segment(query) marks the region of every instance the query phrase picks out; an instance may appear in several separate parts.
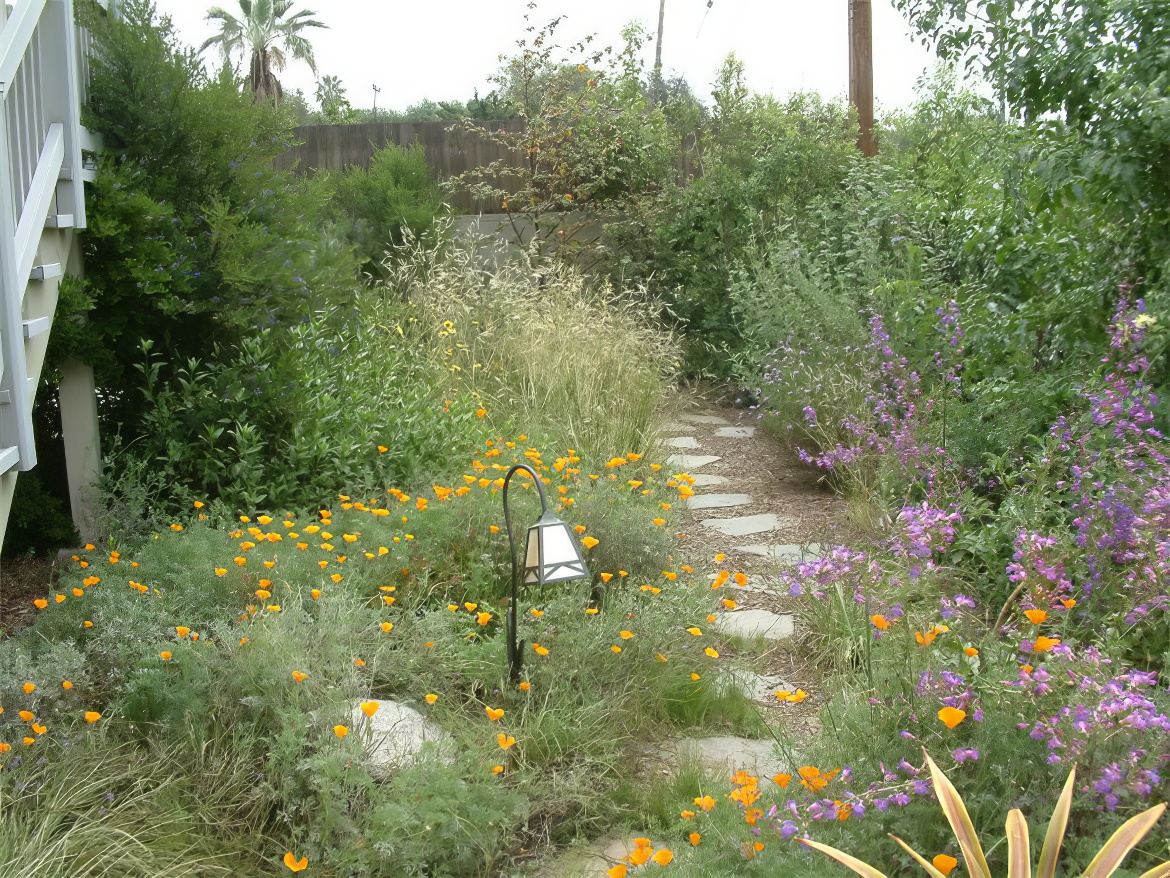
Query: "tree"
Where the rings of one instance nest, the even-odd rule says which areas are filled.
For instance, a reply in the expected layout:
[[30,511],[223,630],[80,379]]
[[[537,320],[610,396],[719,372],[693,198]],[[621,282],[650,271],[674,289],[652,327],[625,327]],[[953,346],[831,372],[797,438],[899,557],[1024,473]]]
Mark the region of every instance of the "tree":
[[315,97],[321,106],[321,112],[325,122],[329,124],[341,124],[352,121],[356,118],[357,113],[352,107],[347,98],[345,89],[338,76],[326,75],[317,82]]
[[230,65],[236,52],[249,58],[249,84],[257,101],[272,101],[279,104],[283,92],[275,71],[284,71],[289,57],[307,63],[315,75],[317,70],[311,45],[302,32],[309,27],[326,28],[325,24],[312,18],[315,13],[309,10],[302,10],[289,15],[294,0],[238,0],[242,16],[241,20],[219,6],[209,9],[206,20],[220,22],[220,32],[203,43],[201,52],[212,46],[219,46],[225,64]]

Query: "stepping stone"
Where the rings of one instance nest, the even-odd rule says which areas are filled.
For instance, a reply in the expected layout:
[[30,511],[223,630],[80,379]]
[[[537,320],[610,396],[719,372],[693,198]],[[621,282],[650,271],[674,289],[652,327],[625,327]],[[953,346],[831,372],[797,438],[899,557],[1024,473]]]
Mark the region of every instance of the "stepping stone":
[[706,738],[684,738],[677,742],[676,750],[680,759],[688,758],[699,761],[710,770],[723,773],[725,779],[731,777],[737,770],[744,770],[759,778],[761,787],[771,782],[770,777],[786,770],[786,764],[777,753],[775,741],[750,739],[733,736],[719,736]]
[[413,708],[396,701],[375,701],[380,706],[372,718],[367,718],[357,703],[353,706],[350,724],[352,729],[366,741],[367,758],[372,770],[378,773],[386,773],[420,760],[425,755],[424,750],[430,749],[445,761],[449,760],[454,742],[450,736]]
[[759,533],[769,532],[780,528],[792,526],[796,523],[794,519],[778,516],[771,513],[723,519],[705,519],[702,524],[711,529],[716,530],[728,536],[746,536]]
[[698,494],[687,498],[687,509],[694,510],[728,508],[750,505],[752,501],[750,496],[746,494]]
[[722,634],[747,638],[761,637],[771,641],[776,641],[791,638],[794,633],[794,619],[790,614],[779,615],[766,610],[747,609],[718,614],[715,626]]
[[723,485],[728,483],[728,479],[724,477],[711,474],[706,474],[700,473],[692,476],[694,480],[693,487],[710,487]]
[[721,673],[715,678],[714,686],[721,693],[738,691],[744,697],[757,702],[773,705],[777,703],[774,693],[779,690],[795,691],[796,687],[789,684],[780,677],[773,675],[764,676],[746,669],[731,669]]
[[679,449],[697,449],[701,446],[694,437],[687,436],[667,439],[664,443],[669,447]]
[[681,471],[688,471],[699,468],[718,461],[722,459],[721,457],[709,455],[696,455],[674,454],[667,457],[667,463],[671,466]]
[[721,417],[702,415],[687,414],[680,416],[680,420],[695,424],[701,424],[720,425],[724,426],[729,425],[728,421]]
[[731,438],[751,438],[755,435],[756,427],[723,427],[715,431],[716,437]]
[[818,544],[809,544],[805,546],[790,544],[781,544],[765,545],[762,544],[730,548],[732,553],[748,554],[769,559],[783,565],[794,565],[798,563],[815,561],[822,557],[824,547]]

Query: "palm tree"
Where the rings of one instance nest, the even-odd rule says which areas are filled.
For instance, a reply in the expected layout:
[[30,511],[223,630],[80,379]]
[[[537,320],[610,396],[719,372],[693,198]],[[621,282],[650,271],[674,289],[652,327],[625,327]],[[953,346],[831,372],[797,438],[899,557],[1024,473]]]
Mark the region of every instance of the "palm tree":
[[312,18],[315,12],[304,10],[288,15],[294,0],[238,0],[242,16],[238,18],[219,6],[209,9],[206,20],[220,22],[220,32],[202,44],[201,51],[218,44],[225,63],[230,64],[237,51],[242,55],[250,54],[249,83],[257,101],[269,99],[279,104],[283,91],[274,71],[283,71],[289,58],[306,62],[316,75],[317,70],[311,44],[301,32],[310,27],[324,28],[328,26]]

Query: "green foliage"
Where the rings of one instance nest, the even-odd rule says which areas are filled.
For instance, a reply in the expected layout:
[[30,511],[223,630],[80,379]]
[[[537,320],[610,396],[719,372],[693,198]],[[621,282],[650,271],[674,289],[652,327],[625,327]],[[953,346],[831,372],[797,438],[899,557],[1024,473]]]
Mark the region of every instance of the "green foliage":
[[371,274],[382,272],[382,262],[393,248],[402,244],[408,234],[417,238],[429,232],[443,208],[442,194],[426,160],[423,148],[419,143],[406,148],[389,144],[373,154],[369,169],[352,165],[339,172],[320,172],[316,182],[328,196],[327,210],[337,223],[347,229],[347,233],[364,262],[363,270]]

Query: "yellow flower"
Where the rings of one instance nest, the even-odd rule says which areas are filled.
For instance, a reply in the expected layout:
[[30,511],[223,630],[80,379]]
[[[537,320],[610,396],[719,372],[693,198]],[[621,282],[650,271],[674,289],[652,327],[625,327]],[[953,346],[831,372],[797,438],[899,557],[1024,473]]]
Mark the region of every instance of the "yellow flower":
[[605,572],[599,575],[603,583],[607,583],[613,578],[613,574]]
[[353,661],[354,665],[360,668],[365,667],[367,663],[363,659],[359,658],[354,658]]
[[35,714],[29,711],[25,710],[21,710],[18,714],[22,721],[26,722],[31,722],[35,718]]
[[380,709],[380,702],[373,700],[360,703],[360,709],[368,718],[372,718],[375,713]]
[[610,649],[615,653],[621,653],[623,649],[619,646],[615,645],[611,645]]
[[526,692],[531,689],[531,685],[528,681],[524,681],[519,684],[520,690]]
[[945,854],[938,854],[933,858],[932,863],[937,870],[945,876],[947,876],[958,866],[958,859]]
[[607,878],[627,878],[628,872],[628,867],[624,864],[618,863],[606,871]]
[[694,799],[694,804],[701,808],[704,811],[710,811],[716,806],[716,800],[709,796],[702,796],[704,797]]
[[1057,638],[1050,638],[1045,636],[1037,637],[1034,643],[1034,651],[1038,654],[1051,650],[1054,646],[1059,645],[1061,641]]
[[701,834],[697,833],[691,833],[688,837],[690,843],[694,846],[698,846],[701,841]]
[[719,658],[719,653],[713,648],[707,647],[704,651],[707,656],[711,658]]
[[702,636],[702,630],[697,627],[690,627],[686,629],[688,633],[694,636]]
[[528,611],[534,618],[540,618],[544,616],[544,611],[534,608],[533,608]]
[[339,724],[333,727],[334,734],[339,738],[343,738],[347,736],[349,731],[347,726]]
[[1024,614],[1033,625],[1039,625],[1048,619],[1048,614],[1046,611],[1037,609],[1024,610]]
[[256,596],[262,599],[266,599],[270,597],[271,593],[265,589],[261,588],[262,589],[257,589],[254,593]]
[[549,654],[549,650],[537,643],[534,643],[533,646],[534,651],[539,655],[543,657],[547,656]]
[[214,568],[214,572],[216,576],[221,577],[227,574],[227,568],[216,567],[218,568]]
[[62,682],[62,687],[67,690],[74,688],[74,684],[70,681],[66,680]]
[[393,623],[389,622],[382,622],[380,627],[383,633],[390,633],[394,627]]
[[88,711],[84,713],[84,718],[87,723],[91,724],[95,723],[102,718],[102,714],[100,712],[92,711]]
[[337,573],[333,573],[330,578],[335,583],[341,582],[343,578],[341,574]]
[[515,738],[507,735],[504,733],[499,733],[497,737],[498,746],[502,749],[506,750],[511,748],[516,742]]
[[482,626],[488,624],[493,617],[492,613],[484,611],[477,614],[476,619],[477,623]]
[[164,650],[159,653],[160,658],[161,658],[165,661],[169,661],[172,657],[172,653],[168,650]]
[[493,708],[489,706],[485,706],[485,712],[489,720],[494,722],[500,720],[505,714],[504,709]]
[[83,623],[84,628],[88,629],[93,627],[93,623],[89,620],[85,620]]
[[492,769],[493,775],[498,775],[504,772],[504,766],[500,765],[495,765]]
[[655,518],[652,523],[658,526],[662,526],[666,524],[666,520],[662,518]]
[[439,696],[433,693],[425,695],[425,700],[427,704],[432,705],[437,701]]
[[628,640],[636,636],[631,632],[627,630],[622,630],[620,633],[620,637],[624,640]]
[[35,684],[31,682],[25,682],[22,686],[22,691],[26,694],[31,694],[36,688]]
[[45,609],[48,604],[47,600],[42,598],[34,599],[34,606],[39,609]]
[[674,581],[677,577],[677,573],[670,571],[662,571],[662,575],[669,581]]
[[298,860],[292,852],[286,852],[283,859],[284,865],[291,871],[295,873],[304,870],[308,865],[308,858],[303,856]]
[[582,539],[582,543],[587,550],[593,548],[599,544],[599,540],[591,536],[587,536]]
[[312,589],[310,593],[313,600],[318,600],[322,593],[320,589]]

